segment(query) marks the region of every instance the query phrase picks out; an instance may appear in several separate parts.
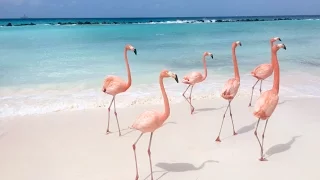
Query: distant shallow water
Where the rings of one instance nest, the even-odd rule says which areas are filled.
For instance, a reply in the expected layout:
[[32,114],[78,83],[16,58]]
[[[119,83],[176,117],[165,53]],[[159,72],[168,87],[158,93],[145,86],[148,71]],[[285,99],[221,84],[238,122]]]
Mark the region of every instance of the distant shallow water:
[[[103,80],[108,74],[117,75],[127,79],[123,57],[123,49],[125,44],[130,43],[138,49],[138,55],[128,52],[133,81],[132,86],[128,91],[117,98],[117,107],[124,107],[139,104],[156,104],[162,102],[159,89],[158,78],[160,70],[165,68],[177,73],[180,79],[190,71],[195,70],[203,72],[201,59],[204,51],[213,52],[214,59],[207,59],[209,76],[205,82],[194,87],[194,99],[209,98],[218,98],[221,90],[226,80],[233,76],[233,65],[231,59],[231,43],[239,39],[243,45],[237,48],[237,54],[241,78],[239,96],[249,96],[255,79],[250,76],[252,69],[259,64],[270,62],[270,55],[269,38],[279,36],[287,46],[287,50],[280,50],[278,54],[281,72],[281,82],[280,97],[301,97],[320,96],[320,54],[318,50],[320,26],[320,21],[311,21],[285,20],[283,21],[267,21],[228,23],[186,23],[130,24],[119,26],[27,26],[16,28],[0,28],[0,42],[5,42],[0,44],[0,117],[31,114],[38,114],[57,111],[107,107],[112,97],[106,95],[101,92],[101,87]],[[186,86],[168,79],[165,84],[172,103],[183,101],[181,94]],[[264,90],[272,87],[272,76],[262,84]],[[54,21],[58,23],[62,19],[40,19],[43,24]],[[28,19],[18,21],[23,23],[38,22]],[[156,21],[156,19],[145,19],[142,21]],[[1,25],[9,20],[0,20]],[[313,17],[309,19],[319,19],[318,15]],[[95,19],[85,19],[93,22]],[[67,19],[63,23],[73,20]],[[239,18],[228,18],[235,20]],[[278,17],[269,17],[273,19]]]

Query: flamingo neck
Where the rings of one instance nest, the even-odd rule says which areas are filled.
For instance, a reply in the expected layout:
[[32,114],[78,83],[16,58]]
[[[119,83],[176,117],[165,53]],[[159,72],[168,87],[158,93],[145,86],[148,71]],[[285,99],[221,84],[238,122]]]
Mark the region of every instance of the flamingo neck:
[[125,49],[124,52],[125,61],[128,77],[128,81],[126,87],[127,90],[131,85],[132,80],[131,79],[131,74],[129,65],[128,61],[127,52],[129,50]]
[[238,65],[235,51],[235,47],[233,47],[232,50],[232,56],[234,68],[235,78],[239,80],[240,82],[240,78]]
[[272,88],[275,92],[276,90],[277,95],[279,93],[279,89],[280,75],[279,65],[277,56],[277,52],[274,50],[272,50],[272,62],[274,69],[274,77],[273,88]]
[[205,55],[203,55],[203,63],[204,71],[204,75],[202,81],[206,79],[207,75],[207,65],[206,64]]
[[161,114],[160,120],[164,122],[169,116],[170,114],[170,108],[168,98],[164,87],[163,80],[163,76],[160,75],[159,80],[160,87],[162,95],[164,102],[164,108],[165,110],[162,115]]
[[272,50],[273,52],[272,48],[274,43],[272,43],[274,42],[270,40],[270,44],[271,56],[271,64],[273,67],[272,54]]

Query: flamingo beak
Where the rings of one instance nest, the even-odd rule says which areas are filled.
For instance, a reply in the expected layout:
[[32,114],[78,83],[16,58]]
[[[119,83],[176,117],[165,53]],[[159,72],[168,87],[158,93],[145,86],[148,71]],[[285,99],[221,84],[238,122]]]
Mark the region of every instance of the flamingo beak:
[[280,37],[279,40],[280,41],[282,41]]
[[286,50],[286,47],[283,43],[283,49]]
[[239,45],[242,46],[241,42],[240,41]]
[[177,74],[175,74],[175,79],[178,84],[179,82]]
[[213,55],[211,53],[210,55],[213,60]]
[[137,50],[135,48],[133,51],[135,54],[136,56],[137,54]]

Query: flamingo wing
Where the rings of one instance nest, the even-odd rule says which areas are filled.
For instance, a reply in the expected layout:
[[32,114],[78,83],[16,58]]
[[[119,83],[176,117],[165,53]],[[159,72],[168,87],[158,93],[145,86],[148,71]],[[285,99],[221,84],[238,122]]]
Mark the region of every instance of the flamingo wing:
[[251,72],[252,76],[253,76],[260,79],[265,79],[272,75],[273,71],[273,68],[271,64],[262,64],[258,66]]
[[240,83],[238,79],[232,78],[233,79],[229,79],[226,83],[222,91],[222,92],[221,96],[226,99],[233,99],[237,93],[240,85]]
[[103,92],[114,95],[116,94],[124,91],[126,83],[122,79],[117,76],[107,76],[104,81],[102,89]]
[[160,120],[160,115],[158,112],[154,111],[147,111],[139,115],[139,116],[135,121],[132,126],[132,127],[145,133],[146,132],[152,132],[154,131],[162,125],[161,121]]
[[278,103],[279,98],[277,93],[272,90],[267,90],[269,91],[265,91],[257,100],[255,105],[253,114],[258,118],[260,118],[264,120],[269,118],[271,116],[275,109]]
[[199,72],[192,72],[188,74],[189,75],[184,76],[183,81],[181,82],[189,84],[194,84],[201,81],[203,77],[201,73]]

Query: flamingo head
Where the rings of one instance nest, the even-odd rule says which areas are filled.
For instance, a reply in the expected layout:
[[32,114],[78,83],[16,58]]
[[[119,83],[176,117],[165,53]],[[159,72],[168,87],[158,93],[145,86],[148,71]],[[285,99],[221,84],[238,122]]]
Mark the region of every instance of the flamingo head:
[[286,50],[286,48],[285,44],[275,44],[277,45],[273,45],[273,50],[277,51],[282,48],[285,50]]
[[232,46],[234,48],[236,48],[239,44],[239,46],[243,46],[242,45],[240,41],[237,41],[233,43]]
[[275,38],[271,38],[270,40],[272,43],[279,40],[280,41],[282,41],[280,37],[273,37]]
[[213,54],[209,52],[205,52],[204,55],[205,56],[210,56],[213,60]]
[[130,50],[134,52],[135,54],[136,56],[137,54],[137,52],[136,47],[135,49],[132,45],[128,44],[126,46],[126,50]]
[[177,74],[176,74],[172,72],[167,70],[163,70],[162,72],[161,70],[160,76],[165,77],[169,77],[174,78],[177,83],[179,83],[178,77]]

